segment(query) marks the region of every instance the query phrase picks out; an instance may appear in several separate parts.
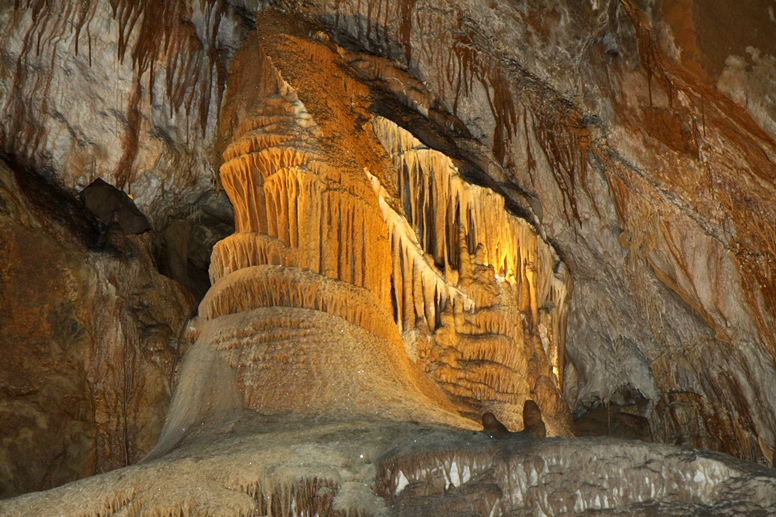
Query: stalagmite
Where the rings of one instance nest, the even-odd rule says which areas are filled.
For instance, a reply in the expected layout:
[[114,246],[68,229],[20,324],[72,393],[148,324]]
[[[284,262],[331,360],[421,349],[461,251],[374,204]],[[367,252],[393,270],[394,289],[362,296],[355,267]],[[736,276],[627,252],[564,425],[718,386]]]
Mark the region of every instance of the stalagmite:
[[[419,367],[442,387],[436,399],[447,410],[454,408],[477,421],[483,409],[491,410],[514,430],[522,427],[521,409],[526,399],[535,399],[543,406],[550,429],[557,434],[568,434],[569,414],[560,397],[563,333],[555,330],[565,321],[565,299],[570,289],[567,278],[554,272],[563,268],[554,250],[543,241],[529,223],[506,212],[504,199],[493,191],[466,183],[449,157],[420,143],[410,132],[382,117],[372,115],[367,132],[345,134],[333,121],[347,119],[355,107],[352,92],[358,84],[344,81],[341,92],[303,72],[306,66],[348,66],[320,42],[307,42],[265,22],[261,48],[251,44],[242,50],[261,65],[242,71],[244,84],[255,84],[260,101],[244,107],[239,96],[227,100],[225,111],[232,122],[220,172],[221,183],[234,204],[236,234],[215,245],[209,270],[213,286],[200,306],[200,316],[206,327],[222,327],[242,314],[265,318],[269,309],[316,311],[340,318],[382,340],[408,371]],[[229,359],[249,407],[259,410],[276,390],[250,380],[279,359],[255,351],[246,335],[240,359]],[[272,407],[300,408],[291,395],[272,398]],[[363,138],[361,154],[346,158],[353,138]],[[390,160],[370,158],[367,149],[378,152],[381,145]],[[397,198],[384,187],[386,181],[396,187]],[[314,97],[325,91],[326,103]]]
[[[239,106],[239,98],[227,97],[226,110],[238,110],[243,116],[231,128],[231,141],[225,147],[219,178],[234,207],[236,233],[215,245],[211,258],[210,275],[213,285],[200,304],[198,336],[189,355],[212,360],[187,360],[181,373],[181,386],[196,385],[197,377],[219,378],[223,391],[238,390],[243,406],[263,415],[290,413],[306,417],[376,417],[442,424],[455,427],[478,428],[478,424],[459,416],[454,404],[405,355],[399,330],[393,318],[391,272],[389,232],[375,193],[362,169],[337,161],[336,154],[349,144],[346,137],[323,139],[324,130],[306,108],[295,89],[281,77],[264,51],[250,44],[242,51],[251,55],[258,66],[242,70],[244,76],[255,79],[258,103],[245,110]],[[178,444],[196,419],[205,417],[185,408],[211,408],[198,399],[199,390],[178,392],[156,455]],[[430,302],[419,307],[419,315],[433,322],[456,290],[428,276],[416,283],[417,300]],[[422,266],[417,257],[407,256],[411,269]],[[213,374],[215,367],[232,374]]]

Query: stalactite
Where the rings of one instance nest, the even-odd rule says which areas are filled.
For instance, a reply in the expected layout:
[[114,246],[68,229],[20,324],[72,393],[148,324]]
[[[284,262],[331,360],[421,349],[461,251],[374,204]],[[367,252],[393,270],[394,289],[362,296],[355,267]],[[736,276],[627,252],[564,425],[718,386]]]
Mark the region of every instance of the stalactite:
[[[261,111],[247,118],[224,151],[225,162],[220,171],[221,181],[235,208],[235,224],[237,232],[252,232],[274,238],[293,252],[294,262],[298,267],[368,289],[377,295],[383,307],[390,308],[390,280],[374,264],[379,262],[380,252],[388,249],[384,224],[374,203],[374,195],[363,176],[357,177],[327,163],[318,138],[320,131],[293,89],[286,82],[270,79],[268,83],[277,85],[279,93],[269,96]],[[230,258],[240,256],[241,251],[228,252],[229,241],[218,248],[223,254],[214,257],[213,271],[224,271],[217,261],[227,259],[231,271],[243,264],[253,264],[252,259]],[[288,261],[276,255],[280,265],[291,265]]]
[[[233,204],[237,233],[215,245],[209,270],[214,283],[200,305],[199,316],[204,329],[193,346],[199,350],[212,351],[227,362],[246,407],[265,414],[291,411],[314,416],[331,412],[369,415],[374,412],[384,418],[444,423],[458,427],[478,426],[459,416],[440,390],[409,362],[392,314],[389,235],[375,194],[362,170],[335,156],[348,142],[321,138],[323,132],[289,83],[282,79],[269,58],[254,46],[254,66],[245,70],[258,101],[245,111],[228,101],[225,110],[237,117],[226,131],[230,141],[224,148],[220,179]],[[434,285],[424,286],[431,298]],[[313,53],[313,62],[326,56]],[[432,306],[428,318],[435,319]]]
[[[495,410],[513,427],[521,424],[506,407],[522,407],[524,400],[532,395],[541,378],[552,379],[557,393],[541,403],[554,410],[558,405],[565,335],[559,325],[565,325],[567,296],[570,291],[570,280],[557,256],[526,221],[508,214],[502,198],[489,190],[466,183],[460,176],[451,160],[442,153],[426,147],[409,132],[380,117],[373,119],[373,130],[396,166],[398,203],[388,203],[386,191],[374,176],[370,177],[390,232],[394,266],[392,276],[396,323],[410,341],[404,346],[415,347],[413,329],[424,330],[432,335],[431,343],[419,352],[425,368],[451,395],[465,401],[464,412],[483,404],[504,404]],[[522,351],[525,344],[546,349],[541,370],[528,375],[526,368],[531,352]],[[404,214],[397,213],[391,206],[402,206]]]
[[[371,117],[372,130],[361,143],[362,152],[383,144],[390,161],[343,156],[351,137],[339,132],[357,106],[354,94],[361,87],[347,78],[332,84],[350,92],[349,100],[319,89],[315,81],[298,90],[290,85],[304,69],[291,68],[287,81],[273,67],[293,53],[301,68],[312,64],[324,70],[332,65],[328,40],[302,41],[297,34],[279,40],[272,35],[284,21],[261,22],[263,49],[253,48],[259,57],[241,78],[261,98],[246,110],[229,100],[223,109],[232,114],[220,180],[234,205],[237,233],[215,246],[210,269],[214,285],[200,304],[200,317],[213,332],[238,327],[227,334],[202,333],[196,343],[223,351],[247,406],[258,411],[303,410],[306,392],[317,390],[316,383],[326,383],[309,412],[350,404],[344,394],[360,400],[360,391],[330,389],[341,382],[324,373],[331,353],[349,365],[363,334],[391,344],[389,349],[375,343],[374,350],[394,354],[396,365],[381,367],[380,377],[404,384],[410,355],[445,391],[427,387],[439,409],[422,418],[447,422],[444,412],[454,407],[475,418],[485,409],[497,412],[513,429],[521,426],[520,409],[527,398],[534,398],[546,411],[551,431],[566,434],[568,415],[561,408],[557,377],[561,364],[549,364],[546,351],[562,350],[562,334],[555,331],[568,291],[567,279],[554,273],[562,267],[554,250],[541,239],[529,223],[506,212],[504,199],[490,190],[466,183],[449,157],[420,143],[411,133],[380,117]],[[302,328],[292,320],[260,329],[253,323],[287,310],[316,321],[316,328]],[[402,410],[417,415],[415,402]],[[413,383],[431,382],[410,374]],[[395,200],[386,190],[386,184],[399,195]],[[327,95],[325,103],[314,95]],[[391,178],[391,162],[397,174]]]
[[[416,235],[434,234],[435,238],[430,241],[422,238],[418,240],[424,253],[430,254],[443,277],[452,272],[461,252],[460,245],[464,240],[482,245],[484,252],[482,265],[492,267],[498,278],[519,286],[527,279],[527,270],[532,269],[535,273],[534,293],[530,295],[536,308],[546,304],[555,278],[552,272],[558,260],[553,250],[540,240],[528,222],[508,214],[501,197],[487,189],[468,184],[460,177],[450,159],[442,153],[426,148],[409,133],[386,119],[378,118],[372,123],[376,133],[394,160],[399,174],[398,188],[407,221],[411,224]],[[465,238],[458,238],[452,230],[458,224]]]
[[[474,309],[474,303],[468,296],[447,282],[443,274],[427,263],[423,250],[407,221],[393,210],[385,200],[386,193],[375,177],[370,175],[374,187],[380,195],[379,199],[384,218],[388,225],[391,236],[394,276],[393,282],[395,295],[394,302],[398,309],[397,322],[400,330],[412,328],[418,319],[424,320],[431,331],[435,330],[435,326],[437,307],[444,308],[448,300],[454,300],[462,305],[465,310],[470,311]],[[416,290],[420,296],[412,295]],[[408,298],[413,301],[408,304]],[[426,308],[431,312],[427,313]]]
[[[127,73],[131,74],[127,88],[131,90],[126,99],[124,92],[115,91],[116,131],[122,141],[123,153],[118,163],[110,163],[111,170],[103,173],[114,175],[113,183],[123,188],[132,185],[137,173],[135,161],[138,154],[140,126],[154,103],[153,93],[155,88],[164,90],[171,115],[185,116],[185,127],[180,130],[188,135],[190,118],[194,129],[205,134],[212,107],[220,106],[226,77],[223,50],[218,48],[216,37],[227,6],[222,0],[206,0],[191,8],[181,0],[170,2],[111,0],[90,0],[82,2],[54,2],[38,0],[15,2],[9,33],[23,33],[24,43],[16,61],[17,72],[14,77],[13,95],[7,96],[5,111],[12,114],[10,126],[0,129],[0,148],[41,167],[60,164],[52,163],[50,135],[43,131],[45,120],[62,108],[43,104],[38,100],[50,98],[46,91],[52,86],[61,88],[62,79],[57,72],[61,55],[80,54],[88,48],[88,64],[92,67],[93,27],[112,18],[113,30],[117,31],[116,60],[116,80]],[[193,11],[201,10],[206,23],[198,28],[191,21]],[[89,137],[85,135],[74,139],[81,146]]]

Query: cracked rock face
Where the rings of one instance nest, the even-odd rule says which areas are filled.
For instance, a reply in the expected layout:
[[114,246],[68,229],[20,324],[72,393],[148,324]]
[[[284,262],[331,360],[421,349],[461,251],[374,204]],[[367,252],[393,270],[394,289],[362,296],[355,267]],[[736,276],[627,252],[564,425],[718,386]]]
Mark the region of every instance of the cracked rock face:
[[[161,269],[203,300],[180,345],[192,352],[181,368],[174,412],[152,457],[123,478],[107,476],[78,485],[117,513],[135,504],[161,512],[142,477],[153,468],[185,473],[200,449],[210,451],[209,501],[170,484],[174,510],[290,513],[301,507],[320,514],[413,515],[437,511],[507,514],[718,512],[755,511],[772,506],[772,471],[656,445],[562,441],[511,441],[500,458],[441,426],[474,429],[482,413],[491,412],[512,431],[521,429],[523,402],[536,400],[551,435],[613,434],[701,448],[772,466],[776,446],[776,118],[773,98],[776,21],[770,2],[753,0],[733,12],[725,2],[632,1],[466,2],[457,0],[204,2],[27,1],[0,5],[0,116],[1,180],[2,348],[10,361],[0,377],[3,398],[5,455],[0,462],[10,495],[54,485],[135,462],[155,443],[166,410],[178,336],[195,303],[181,286],[155,273]],[[371,466],[341,467],[338,451],[309,470],[271,474],[285,459],[257,459],[262,469],[241,472],[229,456],[257,422],[276,427],[272,450],[308,439],[300,429],[322,421],[376,419],[376,428],[421,422],[415,432],[452,432],[445,447],[401,448],[402,431],[371,434]],[[130,194],[153,228],[129,238],[80,214],[74,194],[99,177]],[[559,474],[592,462],[621,467],[584,490]],[[651,473],[625,491],[607,479],[648,468]],[[65,488],[17,504],[73,503]],[[40,451],[34,467],[19,472],[30,451]],[[58,185],[46,195],[41,176]],[[222,491],[242,494],[228,505]]]

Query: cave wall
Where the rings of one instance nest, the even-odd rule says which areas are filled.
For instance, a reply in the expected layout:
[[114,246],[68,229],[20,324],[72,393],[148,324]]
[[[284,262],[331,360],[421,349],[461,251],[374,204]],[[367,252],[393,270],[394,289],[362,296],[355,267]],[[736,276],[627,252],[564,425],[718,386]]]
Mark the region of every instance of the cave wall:
[[0,134],[0,148],[33,166],[54,168],[65,185],[81,189],[98,177],[134,195],[140,208],[153,218],[162,215],[163,207],[190,203],[214,185],[213,166],[207,142],[212,140],[223,90],[229,47],[241,34],[237,17],[220,2],[173,3],[88,1],[78,3],[34,1],[4,2],[0,9],[0,17],[5,27],[1,43],[4,53],[2,68],[3,125]]
[[0,371],[0,410],[2,454],[0,474],[0,498],[43,489],[135,463],[153,447],[159,436],[170,399],[172,376],[178,356],[178,338],[194,307],[194,297],[179,284],[157,273],[149,252],[150,242],[143,237],[101,232],[93,216],[60,186],[19,165],[1,162],[0,169],[0,251],[2,257],[0,339],[4,357]]

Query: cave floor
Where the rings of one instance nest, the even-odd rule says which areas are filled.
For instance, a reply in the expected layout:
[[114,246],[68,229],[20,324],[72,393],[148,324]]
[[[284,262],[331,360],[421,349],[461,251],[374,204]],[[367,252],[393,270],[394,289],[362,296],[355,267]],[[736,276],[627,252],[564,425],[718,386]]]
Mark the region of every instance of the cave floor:
[[403,515],[776,515],[776,471],[720,454],[673,446],[607,438],[557,438],[533,439],[516,434],[497,441],[484,433],[441,428],[376,418],[355,421],[332,418],[303,419],[288,415],[268,417],[245,411],[239,414],[217,415],[214,422],[202,422],[198,429],[189,429],[184,438],[170,453],[153,452],[138,464],[56,488],[0,502],[0,515]]

